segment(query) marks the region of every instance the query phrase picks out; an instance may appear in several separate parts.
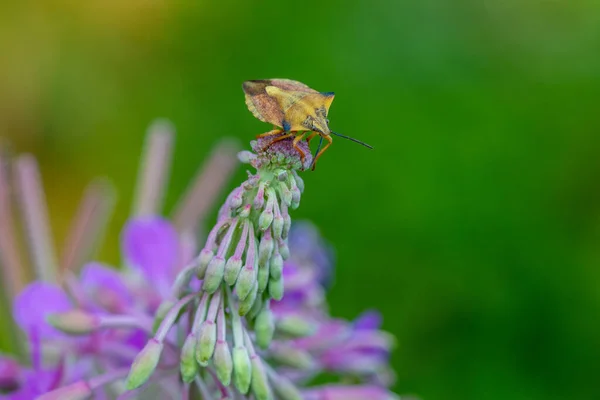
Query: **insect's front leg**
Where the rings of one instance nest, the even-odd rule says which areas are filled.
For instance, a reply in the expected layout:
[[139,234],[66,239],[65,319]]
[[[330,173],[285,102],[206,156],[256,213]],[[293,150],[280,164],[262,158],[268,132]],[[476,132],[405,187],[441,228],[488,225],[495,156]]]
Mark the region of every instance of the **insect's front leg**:
[[294,149],[298,152],[300,156],[301,162],[303,165],[306,156],[305,152],[299,147],[298,143],[303,139],[307,132],[302,132],[295,137],[293,141],[293,145]]
[[274,136],[283,133],[283,130],[277,128],[268,132],[260,134],[256,136],[257,139],[265,137]]

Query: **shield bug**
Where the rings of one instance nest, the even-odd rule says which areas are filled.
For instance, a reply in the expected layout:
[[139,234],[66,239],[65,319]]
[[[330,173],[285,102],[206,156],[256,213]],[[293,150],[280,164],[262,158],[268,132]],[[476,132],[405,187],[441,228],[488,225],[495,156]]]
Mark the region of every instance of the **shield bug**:
[[[247,107],[257,119],[272,124],[276,127],[272,131],[256,136],[261,137],[281,135],[274,139],[271,144],[294,136],[293,145],[303,159],[307,156],[297,144],[306,137],[307,143],[318,134],[320,139],[316,154],[313,160],[312,169],[314,170],[317,161],[332,143],[331,134],[353,141],[371,149],[371,146],[356,139],[329,130],[329,122],[327,118],[331,104],[334,98],[334,92],[319,92],[300,82],[286,79],[269,79],[265,80],[251,80],[243,83]],[[323,139],[328,141],[323,148]]]

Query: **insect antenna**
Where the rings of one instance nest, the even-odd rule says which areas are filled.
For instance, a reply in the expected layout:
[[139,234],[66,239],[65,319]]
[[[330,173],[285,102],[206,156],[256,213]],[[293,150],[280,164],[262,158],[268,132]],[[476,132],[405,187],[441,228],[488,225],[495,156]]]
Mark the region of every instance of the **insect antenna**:
[[361,141],[357,139],[347,136],[331,131],[331,133],[337,136],[344,138],[362,145],[370,149],[374,149],[372,148],[374,147]]

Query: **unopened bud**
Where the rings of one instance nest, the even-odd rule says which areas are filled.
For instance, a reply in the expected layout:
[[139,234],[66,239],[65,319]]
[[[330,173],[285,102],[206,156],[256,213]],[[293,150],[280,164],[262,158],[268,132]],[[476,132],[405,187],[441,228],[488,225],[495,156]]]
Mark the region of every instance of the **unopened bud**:
[[163,321],[168,312],[172,309],[176,302],[175,300],[169,299],[161,302],[156,311],[153,323],[153,333],[156,333],[160,325]]
[[303,398],[301,394],[294,384],[290,380],[280,375],[270,381],[273,388],[278,397],[277,398],[281,400],[302,400]]
[[231,353],[227,342],[223,340],[219,340],[216,345],[214,353],[213,360],[217,376],[221,383],[225,386],[229,386],[233,369],[233,363]]
[[297,186],[301,192],[304,192],[305,185],[303,180],[297,173],[293,173],[293,178]]
[[262,212],[259,217],[258,226],[260,230],[264,231],[269,228],[273,220],[274,217],[273,210],[268,208]]
[[241,300],[245,299],[249,295],[256,283],[256,279],[257,271],[255,271],[253,267],[246,265],[241,271],[238,277],[235,287],[237,297]]
[[233,378],[235,386],[242,394],[246,394],[249,389],[252,376],[252,368],[247,350],[244,346],[238,346],[233,349]]
[[288,174],[286,170],[280,170],[275,172],[278,181],[282,182],[288,179]]
[[284,219],[284,224],[282,233],[282,237],[283,239],[287,239],[291,228],[291,223],[292,223],[290,214],[288,213],[286,213],[283,215]]
[[290,253],[289,248],[287,242],[287,240],[279,240],[278,243],[279,248],[279,252],[283,258],[285,260],[286,260],[290,257]]
[[241,317],[242,316],[246,315],[252,308],[256,300],[258,291],[258,284],[255,284],[252,289],[250,293],[242,300],[240,301],[239,306],[238,313]]
[[289,316],[278,319],[276,323],[276,327],[277,331],[289,336],[296,337],[305,337],[310,335],[314,333],[316,329],[315,325],[307,320],[298,316]]
[[[57,389],[46,393],[36,397],[36,400],[83,400],[91,398],[93,394],[92,388],[90,386],[86,381],[77,381],[77,382]],[[13,398],[9,393],[8,398]],[[21,398],[18,394],[15,398]]]
[[313,357],[306,351],[296,347],[279,345],[270,347],[270,352],[273,359],[282,364],[296,369],[305,370],[314,367],[315,363]]
[[291,190],[292,198],[292,207],[293,209],[293,204],[299,204],[301,199],[301,193],[298,187],[296,186],[292,186]]
[[249,204],[248,204],[242,208],[238,214],[240,218],[248,218],[251,212],[252,208],[253,207]]
[[275,216],[272,225],[273,237],[276,239],[281,239],[283,234],[284,225],[285,221],[283,216],[279,214]]
[[281,198],[284,204],[289,207],[292,203],[292,194],[290,190],[285,183],[281,183],[280,188]]
[[196,343],[197,339],[194,333],[190,333],[185,340],[181,351],[180,362],[180,370],[183,382],[189,383],[193,381],[199,370],[199,366],[196,360],[195,354],[196,350]]
[[241,258],[234,255],[234,256],[230,257],[227,262],[225,266],[224,275],[224,279],[226,283],[230,286],[234,285],[237,279],[239,274],[242,267],[242,262]]
[[274,247],[274,241],[269,231],[267,231],[262,237],[259,244],[258,261],[259,265],[265,265],[269,260],[273,251]]
[[267,265],[260,266],[258,270],[257,282],[258,284],[258,292],[261,293],[265,291],[267,287],[269,280],[269,264],[265,264]]
[[270,262],[270,266],[269,270],[270,274],[273,279],[277,279],[281,278],[283,270],[283,267],[284,263],[283,258],[278,251],[272,256]]
[[237,155],[238,158],[240,162],[247,164],[249,163],[256,158],[256,155],[250,151],[244,150],[245,151],[240,151]]
[[265,305],[262,310],[256,317],[255,322],[256,343],[263,349],[267,349],[271,342],[274,334],[275,326],[273,314],[269,307]]
[[241,187],[237,189],[236,188],[236,192],[230,199],[230,200],[229,204],[231,209],[235,209],[240,207],[243,203],[243,197],[244,191]]
[[207,268],[210,262],[213,258],[214,257],[214,253],[212,250],[204,248],[200,253],[198,257],[198,266],[197,275],[199,279],[203,279],[204,276]]
[[215,348],[217,332],[216,325],[213,321],[205,320],[201,324],[197,334],[196,353],[196,361],[202,366],[207,366],[209,361],[212,357]]
[[212,259],[207,268],[204,279],[203,284],[203,290],[211,294],[215,292],[219,287],[223,278],[225,265],[225,261],[222,256],[217,255]]
[[265,370],[261,360],[258,356],[253,356],[251,360],[252,370],[252,380],[251,382],[252,390],[257,400],[272,400],[273,398],[270,388]]
[[55,328],[66,333],[73,335],[81,335],[88,334],[96,330],[99,326],[100,322],[98,317],[94,315],[78,309],[76,309],[65,312],[47,315],[47,322]]
[[127,380],[126,386],[128,390],[133,390],[143,385],[149,378],[157,367],[163,347],[163,343],[158,341],[155,339],[150,339],[146,345],[136,357],[133,362]]
[[263,208],[265,200],[264,197],[265,186],[265,182],[264,181],[259,184],[259,187],[255,198],[253,202],[254,207],[259,210]]
[[278,279],[271,278],[268,285],[269,295],[274,299],[280,301],[283,297],[284,291],[284,287],[283,276],[282,276]]

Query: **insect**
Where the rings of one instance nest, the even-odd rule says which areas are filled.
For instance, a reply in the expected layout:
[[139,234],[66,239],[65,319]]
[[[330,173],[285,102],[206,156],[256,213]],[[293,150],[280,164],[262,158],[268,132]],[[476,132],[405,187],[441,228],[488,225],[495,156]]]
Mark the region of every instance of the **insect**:
[[[333,92],[319,92],[300,82],[286,79],[269,79],[265,80],[250,80],[243,83],[247,107],[257,119],[274,125],[275,129],[257,136],[257,138],[280,135],[268,145],[294,136],[293,145],[303,161],[306,156],[305,152],[297,145],[305,136],[308,143],[316,136],[320,135],[320,141],[311,167],[314,171],[317,161],[332,143],[331,134],[353,141],[371,149],[371,146],[356,139],[329,130],[329,122],[327,118],[334,96]],[[328,140],[323,148],[323,139]]]

